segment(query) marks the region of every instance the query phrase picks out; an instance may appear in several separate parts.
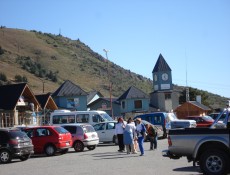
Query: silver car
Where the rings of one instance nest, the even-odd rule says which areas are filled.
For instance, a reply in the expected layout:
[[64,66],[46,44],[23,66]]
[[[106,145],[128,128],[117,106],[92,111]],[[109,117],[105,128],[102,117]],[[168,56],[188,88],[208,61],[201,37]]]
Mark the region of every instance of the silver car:
[[93,125],[87,124],[67,124],[63,125],[60,125],[64,128],[70,132],[72,136],[72,146],[75,150],[76,152],[80,152],[84,150],[85,146],[86,147],[90,150],[94,150],[99,143],[99,138],[97,133],[92,126]]
[[107,122],[103,122],[93,125],[93,126],[99,137],[99,142],[111,142],[117,144],[118,144],[117,138],[115,134],[115,126],[117,122],[118,121],[105,121]]

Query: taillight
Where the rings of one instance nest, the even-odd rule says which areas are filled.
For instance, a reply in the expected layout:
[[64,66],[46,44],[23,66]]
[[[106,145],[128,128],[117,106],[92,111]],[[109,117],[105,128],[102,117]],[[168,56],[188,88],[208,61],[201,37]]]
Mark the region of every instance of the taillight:
[[19,145],[18,140],[14,139],[10,139],[9,142],[10,145],[18,145],[18,143]]
[[88,137],[84,132],[84,139],[87,139]]
[[168,145],[171,146],[172,146],[172,142],[170,136],[168,136]]

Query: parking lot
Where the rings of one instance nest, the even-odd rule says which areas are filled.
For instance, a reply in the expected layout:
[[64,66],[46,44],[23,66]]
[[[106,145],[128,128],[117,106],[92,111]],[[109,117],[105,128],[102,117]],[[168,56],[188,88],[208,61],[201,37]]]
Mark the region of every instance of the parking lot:
[[19,160],[13,160],[12,163],[6,164],[0,164],[0,174],[9,175],[19,174],[28,175],[45,175],[43,174],[50,175],[54,174],[57,175],[80,175],[78,174],[89,175],[93,174],[96,175],[109,175],[138,174],[169,175],[195,175],[202,174],[199,171],[199,167],[193,167],[191,162],[188,164],[186,157],[178,160],[171,160],[168,158],[162,157],[161,151],[167,148],[167,138],[162,140],[158,140],[158,149],[154,151],[149,151],[149,142],[144,143],[145,152],[145,156],[139,156],[139,154],[131,154],[127,155],[124,151],[123,153],[117,152],[118,146],[110,144],[100,144],[94,151],[90,151],[85,148],[84,152],[77,153],[71,148],[67,154],[62,155],[58,155],[51,157],[46,157],[45,155],[33,156],[28,160],[23,162]]

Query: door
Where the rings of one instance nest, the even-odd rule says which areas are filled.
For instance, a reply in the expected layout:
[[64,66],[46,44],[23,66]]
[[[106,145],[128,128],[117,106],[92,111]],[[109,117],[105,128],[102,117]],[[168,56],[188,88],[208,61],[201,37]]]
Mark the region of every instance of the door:
[[106,142],[106,134],[105,130],[106,126],[106,123],[100,123],[95,125],[94,124],[94,128],[97,133],[99,138],[99,142]]
[[115,132],[115,123],[113,122],[108,122],[106,125],[105,136],[105,140],[109,142],[112,142],[113,140],[113,139]]

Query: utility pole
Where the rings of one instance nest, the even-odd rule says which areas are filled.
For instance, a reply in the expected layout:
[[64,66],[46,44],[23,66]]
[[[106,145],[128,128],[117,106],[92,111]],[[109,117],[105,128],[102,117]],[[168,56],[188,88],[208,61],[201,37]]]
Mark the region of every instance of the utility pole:
[[109,84],[110,100],[111,114],[112,119],[113,117],[113,113],[112,98],[112,83],[110,82],[110,78],[109,65],[108,54],[108,50],[103,49],[103,50],[106,54],[107,64],[108,80]]

